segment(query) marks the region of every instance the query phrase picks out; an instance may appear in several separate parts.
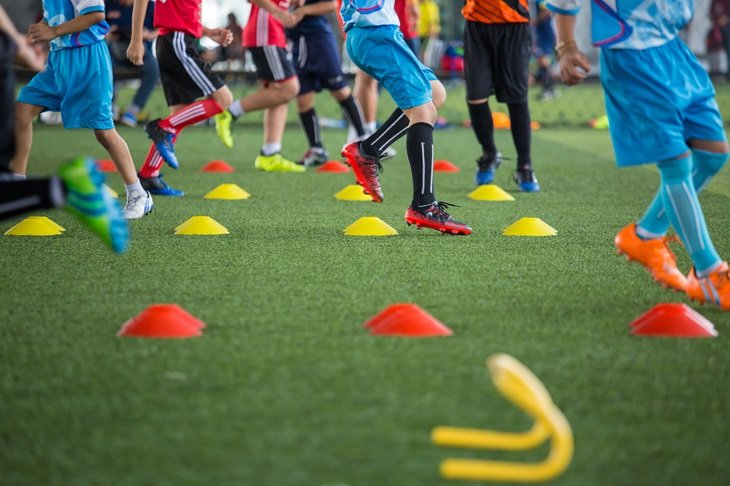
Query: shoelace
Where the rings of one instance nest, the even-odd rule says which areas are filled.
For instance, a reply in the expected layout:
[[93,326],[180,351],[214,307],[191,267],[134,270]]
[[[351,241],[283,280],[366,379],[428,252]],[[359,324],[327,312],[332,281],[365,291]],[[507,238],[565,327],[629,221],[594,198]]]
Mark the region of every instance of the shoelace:
[[435,202],[436,208],[430,211],[433,217],[435,217],[441,221],[447,221],[451,219],[451,215],[446,211],[449,207],[461,207],[461,206],[443,201],[439,201]]
[[141,194],[139,195],[131,198],[127,200],[123,210],[126,210],[130,208],[130,207],[134,205],[141,199],[146,198],[146,194]]

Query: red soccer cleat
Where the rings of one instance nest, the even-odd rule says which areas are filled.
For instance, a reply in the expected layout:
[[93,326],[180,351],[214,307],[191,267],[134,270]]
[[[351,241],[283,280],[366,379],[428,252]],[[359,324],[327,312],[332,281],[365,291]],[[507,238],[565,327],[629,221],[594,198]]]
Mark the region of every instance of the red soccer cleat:
[[424,227],[440,231],[444,234],[464,235],[468,235],[472,233],[472,229],[467,225],[456,220],[444,210],[450,205],[447,203],[438,201],[424,208],[418,208],[411,204],[405,214],[405,219],[408,225],[415,225],[418,229]]
[[344,147],[341,154],[352,168],[356,178],[357,183],[362,186],[365,193],[371,196],[373,202],[382,202],[384,197],[379,180],[379,173],[382,169],[379,161],[379,157],[372,157],[365,154],[360,150],[359,142],[355,142]]

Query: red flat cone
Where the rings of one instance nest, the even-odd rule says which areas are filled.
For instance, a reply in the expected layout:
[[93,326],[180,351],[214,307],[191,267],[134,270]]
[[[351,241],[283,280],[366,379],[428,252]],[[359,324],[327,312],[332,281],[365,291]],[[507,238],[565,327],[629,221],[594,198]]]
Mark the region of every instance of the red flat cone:
[[635,335],[685,337],[717,337],[718,333],[711,322],[685,304],[673,303],[663,303],[657,305],[639,317],[631,323],[631,333]]
[[171,304],[157,304],[148,307],[136,316],[124,323],[116,336],[159,338],[183,338],[201,336],[205,324],[177,305]]
[[234,168],[223,160],[213,160],[204,166],[200,171],[207,172],[230,173],[236,172]]
[[453,173],[460,172],[460,168],[451,162],[447,160],[436,160],[434,163],[434,171],[439,172],[448,172]]
[[449,336],[454,333],[434,317],[415,304],[408,304],[402,303],[389,306],[364,324],[365,327],[369,328],[372,335],[386,335],[410,337]]
[[345,164],[337,160],[330,160],[318,168],[316,172],[331,173],[345,173],[350,171],[349,167]]
[[116,166],[112,160],[104,159],[98,160],[96,162],[97,167],[100,172],[117,172]]

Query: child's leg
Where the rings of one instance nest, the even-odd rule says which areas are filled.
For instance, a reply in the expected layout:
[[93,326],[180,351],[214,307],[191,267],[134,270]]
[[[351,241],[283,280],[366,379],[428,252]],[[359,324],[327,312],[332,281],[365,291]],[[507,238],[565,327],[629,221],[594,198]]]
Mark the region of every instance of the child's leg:
[[471,124],[478,142],[482,149],[483,158],[491,160],[494,159],[497,153],[497,149],[494,140],[494,128],[492,114],[488,103],[488,99],[467,100]]
[[264,143],[261,150],[263,155],[272,155],[281,151],[281,143],[283,138],[288,110],[288,104],[284,103],[274,107],[266,109],[264,113]]
[[314,107],[315,91],[311,91],[307,93],[301,94],[297,97],[297,106],[300,120],[308,141],[309,143],[309,147],[315,147],[322,148],[322,143],[320,133],[319,121]]
[[133,193],[140,192],[144,192],[137,176],[134,165],[133,160],[128,147],[124,140],[114,128],[109,130],[95,130],[96,138],[107,151],[110,157],[114,162],[126,186],[128,199]]
[[32,126],[33,119],[38,116],[44,107],[18,102],[15,109],[15,118],[16,144],[15,153],[10,162],[10,171],[16,174],[25,175],[27,170],[27,166],[32,144],[33,129]]
[[365,120],[363,112],[361,108],[353,96],[350,87],[346,86],[337,90],[331,91],[331,95],[338,101],[344,114],[348,121],[348,125],[354,132],[356,137],[360,139],[365,136],[366,132],[365,125]]
[[509,103],[508,107],[511,123],[511,131],[513,140],[517,154],[517,170],[522,171],[531,169],[531,123],[529,110],[527,101],[520,103]]
[[661,161],[658,165],[661,176],[661,184],[660,191],[665,210],[670,223],[677,233],[684,244],[694,264],[697,275],[701,278],[713,270],[720,264],[721,260],[714,247],[708,233],[704,217],[692,179],[692,156],[689,152],[677,158]]
[[18,181],[0,182],[0,219],[4,219],[35,210],[55,208],[62,206],[65,200],[63,184],[57,176],[52,178],[32,179]]
[[173,114],[159,122],[160,126],[178,133],[185,127],[201,122],[221,112],[231,104],[233,97],[231,91],[227,86],[223,86],[215,91],[211,96],[203,100],[181,106],[176,104]]
[[[692,181],[695,189],[698,194],[722,168],[727,161],[730,148],[726,142],[704,141],[689,141],[692,148]],[[642,218],[637,223],[636,232],[642,239],[651,239],[663,237],[666,233],[670,224],[665,210],[661,191],[659,191]]]
[[287,103],[296,97],[299,91],[299,83],[296,77],[294,77],[278,82],[267,82],[265,86],[253,93],[239,100],[234,101],[228,109],[236,118],[246,113],[276,107],[284,103]]

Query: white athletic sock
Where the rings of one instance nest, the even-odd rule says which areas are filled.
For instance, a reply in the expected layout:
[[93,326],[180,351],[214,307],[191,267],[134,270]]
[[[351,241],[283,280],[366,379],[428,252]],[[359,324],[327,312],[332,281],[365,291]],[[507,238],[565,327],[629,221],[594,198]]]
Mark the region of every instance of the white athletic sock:
[[125,187],[127,195],[127,199],[129,199],[133,193],[144,193],[145,192],[138,178],[134,183],[130,184],[125,184]]
[[281,151],[281,144],[279,143],[267,143],[262,146],[262,147],[261,151],[263,155],[268,156],[275,154]]
[[245,112],[241,104],[240,100],[237,100],[232,103],[228,109],[229,112],[236,118],[237,118],[245,114]]
[[365,125],[366,133],[369,135],[375,132],[377,128],[377,122],[375,119],[374,121],[366,122]]

